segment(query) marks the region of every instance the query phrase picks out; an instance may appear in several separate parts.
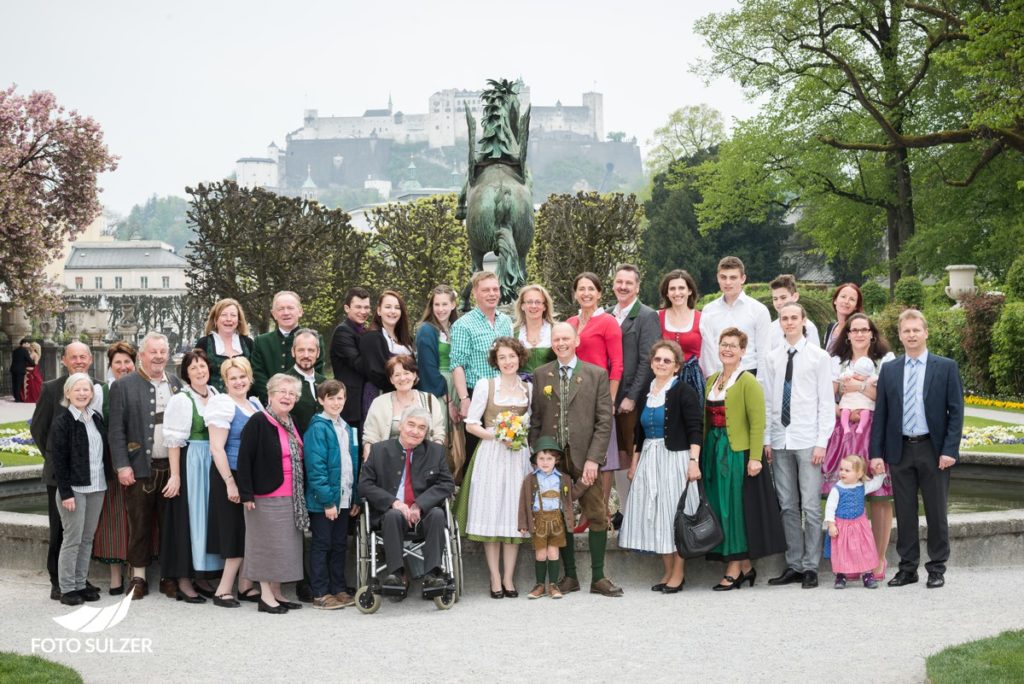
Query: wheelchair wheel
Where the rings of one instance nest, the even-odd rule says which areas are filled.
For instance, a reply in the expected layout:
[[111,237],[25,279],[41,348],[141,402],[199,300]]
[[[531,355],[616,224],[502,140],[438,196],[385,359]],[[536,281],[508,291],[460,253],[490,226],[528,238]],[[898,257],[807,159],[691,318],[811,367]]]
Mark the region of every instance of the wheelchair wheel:
[[432,599],[438,610],[448,610],[453,606],[457,599],[457,592],[446,590],[443,594]]
[[364,530],[365,524],[365,514],[360,517],[359,532],[356,539],[357,549],[356,570],[357,568],[357,586],[364,587],[369,584],[370,574],[369,564],[370,566],[369,539],[368,530]]
[[459,602],[464,586],[464,576],[461,537],[456,529],[454,536],[453,550],[454,548],[454,558],[452,559],[453,573],[455,584],[454,600]]
[[373,593],[369,587],[364,585],[357,590],[355,599],[356,605],[359,611],[364,614],[371,614],[376,612],[380,607],[382,601],[380,595]]

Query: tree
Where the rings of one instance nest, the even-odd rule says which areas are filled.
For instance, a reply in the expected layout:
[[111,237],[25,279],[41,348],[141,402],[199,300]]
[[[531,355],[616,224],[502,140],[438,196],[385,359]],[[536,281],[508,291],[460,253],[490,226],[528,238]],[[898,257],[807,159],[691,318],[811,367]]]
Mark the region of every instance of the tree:
[[824,0],[746,0],[734,11],[707,16],[696,24],[711,46],[713,58],[699,68],[708,76],[729,75],[755,95],[768,98],[760,118],[760,128],[787,140],[807,157],[780,157],[776,150],[759,150],[774,168],[772,173],[807,183],[817,192],[827,192],[843,200],[844,205],[856,204],[884,221],[891,282],[896,282],[905,266],[909,273],[917,269],[914,263],[901,264],[898,257],[916,231],[914,163],[938,163],[924,152],[937,147],[964,145],[973,155],[978,169],[1008,148],[1024,151],[1021,119],[1001,128],[980,124],[951,96],[957,88],[970,87],[969,56],[945,61],[939,57],[975,39],[967,28],[973,13],[998,14],[1010,22],[1006,3],[977,3],[953,0],[941,4],[900,0],[861,2],[828,2]]
[[232,297],[240,302],[250,323],[257,332],[267,330],[271,321],[270,312],[273,295],[282,289],[296,292],[306,304],[304,322],[323,331],[330,330],[342,315],[342,294],[347,287],[361,282],[368,237],[351,226],[348,214],[340,210],[329,210],[314,202],[279,196],[261,189],[244,189],[229,180],[185,189],[191,199],[187,218],[195,233],[186,256],[192,293],[205,308],[219,298]]
[[370,214],[370,221],[373,231],[370,241],[367,276],[369,282],[376,290],[393,289],[403,294],[411,317],[418,317],[432,289],[439,284],[448,284],[458,291],[471,275],[467,234],[462,222],[454,218],[457,202],[456,194],[425,197],[410,203],[392,203],[373,209]]
[[51,92],[34,92],[24,98],[15,94],[15,86],[0,91],[0,246],[0,282],[13,302],[24,305],[31,314],[59,310],[62,306],[58,292],[46,279],[43,270],[48,263],[59,256],[65,243],[81,232],[101,212],[97,174],[116,169],[116,158],[109,153],[99,125],[92,119],[61,107]]
[[642,226],[643,211],[634,195],[617,193],[602,195],[595,192],[553,195],[541,206],[536,217],[536,232],[532,249],[528,259],[528,271],[551,291],[557,310],[563,315],[576,309],[572,296],[572,281],[579,272],[591,271],[604,280],[610,278],[617,263],[636,261],[643,233]]
[[191,229],[187,222],[188,202],[183,198],[174,196],[158,197],[154,194],[142,205],[134,205],[127,218],[116,225],[115,235],[118,240],[137,238],[147,240],[160,240],[172,245],[177,253],[182,254],[189,240],[193,237]]
[[658,286],[662,276],[672,269],[683,268],[693,276],[702,295],[717,289],[717,262],[724,255],[734,255],[743,259],[749,281],[764,281],[772,278],[782,271],[783,248],[792,233],[792,227],[781,222],[782,210],[776,207],[757,219],[729,221],[714,230],[701,231],[695,207],[703,201],[692,171],[715,156],[718,150],[712,149],[676,162],[653,179],[651,197],[643,206],[648,222],[641,251],[643,268],[642,300],[654,306],[659,300]]
[[620,143],[625,140],[626,134],[624,131],[609,131],[606,135],[607,140],[611,142]]
[[667,170],[672,163],[685,159],[719,144],[725,139],[725,129],[723,120],[720,112],[705,103],[680,108],[671,113],[665,125],[655,129],[653,139],[648,140],[648,144],[653,146],[647,157],[648,170],[651,176]]

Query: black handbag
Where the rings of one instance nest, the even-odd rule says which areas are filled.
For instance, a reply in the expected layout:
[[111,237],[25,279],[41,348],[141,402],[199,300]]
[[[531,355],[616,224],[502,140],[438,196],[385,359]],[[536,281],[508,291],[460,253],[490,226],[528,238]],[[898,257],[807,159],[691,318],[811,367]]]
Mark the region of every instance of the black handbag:
[[692,514],[685,513],[688,489],[690,484],[689,480],[679,500],[674,522],[677,553],[684,559],[688,559],[703,556],[723,542],[724,536],[721,526],[706,498],[702,480],[696,480],[699,499],[696,511]]

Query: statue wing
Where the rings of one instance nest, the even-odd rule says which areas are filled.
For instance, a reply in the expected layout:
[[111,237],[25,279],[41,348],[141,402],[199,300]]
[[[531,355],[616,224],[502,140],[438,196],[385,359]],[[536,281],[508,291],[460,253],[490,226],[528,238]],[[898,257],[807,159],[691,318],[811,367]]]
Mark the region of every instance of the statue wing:
[[524,177],[527,175],[526,167],[528,150],[529,128],[532,105],[529,105],[519,119],[519,132],[518,141],[520,146],[519,155],[519,161],[522,173]]
[[467,180],[468,184],[472,185],[475,180],[476,150],[476,123],[468,105],[465,110],[468,132],[468,153]]

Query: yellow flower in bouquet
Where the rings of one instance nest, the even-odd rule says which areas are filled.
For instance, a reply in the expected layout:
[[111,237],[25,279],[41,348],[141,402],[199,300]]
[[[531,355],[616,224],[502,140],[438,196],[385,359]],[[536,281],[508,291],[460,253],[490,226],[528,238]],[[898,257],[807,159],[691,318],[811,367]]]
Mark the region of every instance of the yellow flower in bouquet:
[[511,449],[516,450],[523,448],[526,443],[529,431],[529,427],[523,419],[523,416],[515,414],[509,411],[502,411],[496,418],[496,423],[494,429],[494,433],[497,439],[508,442]]

